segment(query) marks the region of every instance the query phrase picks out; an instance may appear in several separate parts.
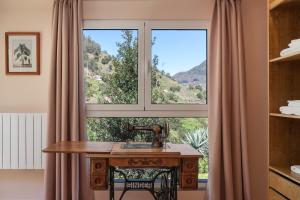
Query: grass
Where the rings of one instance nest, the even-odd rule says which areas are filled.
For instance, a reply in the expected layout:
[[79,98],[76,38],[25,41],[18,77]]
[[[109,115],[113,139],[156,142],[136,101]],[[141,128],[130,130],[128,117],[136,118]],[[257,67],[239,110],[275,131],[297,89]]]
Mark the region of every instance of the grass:
[[198,179],[208,179],[208,173],[199,173],[198,175]]

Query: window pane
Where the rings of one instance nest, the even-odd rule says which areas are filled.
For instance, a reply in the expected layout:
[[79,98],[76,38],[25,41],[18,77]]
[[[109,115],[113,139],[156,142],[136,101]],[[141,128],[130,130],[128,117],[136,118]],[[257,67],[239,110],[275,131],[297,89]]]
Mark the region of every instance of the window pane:
[[207,104],[207,94],[206,89],[207,83],[207,64],[206,60],[207,56],[207,30],[152,30],[152,74],[151,78],[152,96],[152,104]]
[[85,94],[87,103],[110,104],[138,104],[138,30],[83,30],[83,51],[85,79]]
[[208,173],[208,134],[207,130],[208,124],[208,118],[88,118],[87,123],[87,129],[88,137],[90,141],[110,141],[119,142],[123,141],[130,140],[138,142],[151,142],[152,140],[153,134],[149,134],[149,132],[139,132],[129,133],[126,131],[126,127],[127,123],[135,125],[150,125],[155,123],[163,125],[166,120],[170,126],[170,134],[167,142],[178,143],[185,143],[189,144],[199,151],[204,157],[199,164],[199,178],[203,179],[207,179]]

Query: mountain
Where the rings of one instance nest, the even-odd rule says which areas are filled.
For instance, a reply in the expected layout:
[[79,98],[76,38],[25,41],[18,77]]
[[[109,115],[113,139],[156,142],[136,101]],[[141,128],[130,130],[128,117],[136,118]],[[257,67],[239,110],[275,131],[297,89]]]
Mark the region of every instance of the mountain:
[[178,82],[181,83],[191,84],[195,84],[206,85],[206,70],[207,72],[206,65],[207,61],[205,61],[200,64],[201,65],[196,66],[189,70],[188,71],[176,73],[172,78]]

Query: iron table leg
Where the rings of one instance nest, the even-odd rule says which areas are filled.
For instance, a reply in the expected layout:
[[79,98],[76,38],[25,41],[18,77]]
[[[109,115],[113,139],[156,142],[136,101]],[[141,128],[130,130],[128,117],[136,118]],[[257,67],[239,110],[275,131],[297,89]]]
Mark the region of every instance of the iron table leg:
[[110,167],[109,170],[110,170],[109,172],[110,176],[109,174],[110,186],[110,190],[109,199],[111,200],[115,200],[114,193],[114,172],[115,168],[114,167]]
[[[153,196],[155,200],[177,200],[177,181],[178,183],[177,167],[170,168],[169,170],[160,172],[151,180],[150,181],[136,180],[128,180],[126,174],[121,171],[115,169],[115,167],[110,166],[110,171],[109,175],[110,183],[110,192],[109,199],[111,200],[115,200],[114,191],[114,173],[117,172],[121,174],[124,176],[125,182],[124,189],[121,195],[120,200],[123,198],[125,193],[130,190],[145,190],[150,192]],[[160,175],[161,177],[161,186],[160,191],[155,191],[154,185],[156,180]]]

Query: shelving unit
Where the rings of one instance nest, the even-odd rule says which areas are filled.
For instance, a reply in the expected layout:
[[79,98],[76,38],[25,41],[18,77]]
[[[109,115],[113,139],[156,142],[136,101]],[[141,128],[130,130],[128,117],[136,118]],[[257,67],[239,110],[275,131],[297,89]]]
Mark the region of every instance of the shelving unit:
[[270,116],[277,117],[287,118],[294,119],[299,119],[300,121],[300,116],[292,115],[277,113],[270,113]]
[[269,169],[276,173],[277,173],[294,182],[298,184],[300,184],[300,175],[292,172],[290,169],[290,166],[272,166],[270,165]]
[[297,164],[300,165],[300,116],[281,114],[279,112],[279,107],[287,105],[287,101],[296,99],[300,100],[300,51],[288,56],[280,57],[280,51],[288,47],[291,40],[300,38],[300,0],[270,0],[269,9],[269,97],[269,168],[270,176],[269,187],[270,194],[269,196],[270,200],[285,199],[300,199],[300,176],[290,171],[290,167]]
[[274,59],[272,59],[268,62],[272,63],[279,62],[291,61],[295,61],[300,60],[300,52],[298,53],[292,54],[288,56],[279,57]]
[[297,4],[299,3],[299,0],[270,0],[270,3],[269,10],[273,10],[279,7],[294,4],[292,5]]

